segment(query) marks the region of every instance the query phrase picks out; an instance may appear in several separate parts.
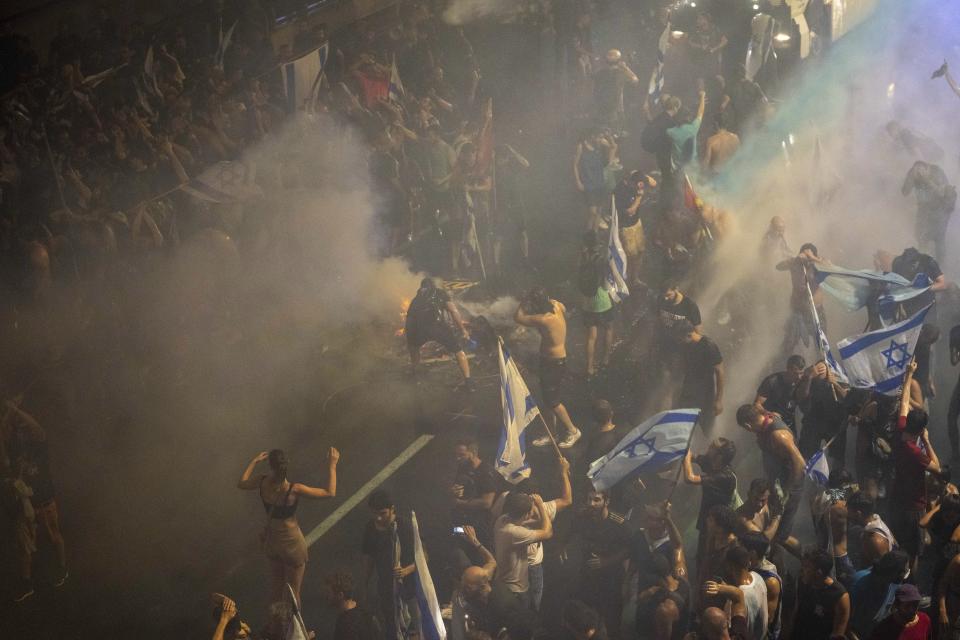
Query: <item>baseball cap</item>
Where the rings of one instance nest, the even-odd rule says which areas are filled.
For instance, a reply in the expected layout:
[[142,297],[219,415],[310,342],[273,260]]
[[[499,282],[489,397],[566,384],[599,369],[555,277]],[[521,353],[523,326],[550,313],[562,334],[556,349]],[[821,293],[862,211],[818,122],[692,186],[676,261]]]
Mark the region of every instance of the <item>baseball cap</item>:
[[922,596],[916,586],[912,584],[901,584],[896,591],[896,600],[899,602],[919,602],[922,600]]

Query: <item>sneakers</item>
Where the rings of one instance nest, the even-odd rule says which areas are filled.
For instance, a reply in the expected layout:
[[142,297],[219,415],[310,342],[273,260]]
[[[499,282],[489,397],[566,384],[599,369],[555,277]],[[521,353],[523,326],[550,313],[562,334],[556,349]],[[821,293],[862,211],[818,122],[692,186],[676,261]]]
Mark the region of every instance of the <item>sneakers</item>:
[[63,586],[69,577],[69,573],[68,570],[64,569],[63,573],[53,584],[54,588],[59,588]]
[[21,586],[21,588],[16,591],[14,599],[14,603],[19,603],[34,595],[34,590],[31,583],[27,581],[24,581]]
[[548,445],[552,442],[549,436],[544,435],[533,440],[531,444],[536,447],[543,447]]
[[566,437],[558,443],[558,447],[566,449],[566,448],[570,448],[581,438],[582,434],[579,429],[574,428],[574,430],[566,435]]

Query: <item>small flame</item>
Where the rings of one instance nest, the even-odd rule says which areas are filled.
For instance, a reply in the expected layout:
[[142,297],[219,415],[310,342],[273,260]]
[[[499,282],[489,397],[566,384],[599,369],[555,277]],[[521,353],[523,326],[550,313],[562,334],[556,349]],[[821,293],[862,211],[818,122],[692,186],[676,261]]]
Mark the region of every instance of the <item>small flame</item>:
[[407,298],[401,299],[400,314],[400,327],[394,332],[397,337],[403,337],[405,333],[405,323],[411,300]]

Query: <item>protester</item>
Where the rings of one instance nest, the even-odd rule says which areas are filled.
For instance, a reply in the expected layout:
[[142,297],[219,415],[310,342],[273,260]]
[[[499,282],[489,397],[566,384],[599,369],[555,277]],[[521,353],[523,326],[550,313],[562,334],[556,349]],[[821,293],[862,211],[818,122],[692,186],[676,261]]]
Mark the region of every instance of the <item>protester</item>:
[[870,640],[925,640],[931,637],[932,631],[932,623],[927,614],[919,611],[922,598],[916,586],[909,584],[904,584],[897,588],[891,614],[878,624],[869,637]]
[[831,577],[833,562],[832,555],[820,549],[816,549],[804,554],[801,565],[801,578],[792,633],[794,637],[829,638],[844,638],[850,620],[851,598],[842,585]]
[[[730,506],[737,488],[737,478],[732,469],[733,460],[736,454],[736,445],[726,438],[718,438],[712,442],[705,453],[694,458],[689,448],[683,462],[683,475],[686,483],[700,486],[702,491],[699,512],[696,525],[699,532],[697,551],[698,564],[705,558],[708,535],[706,523],[707,514],[716,506],[721,505]],[[702,468],[699,474],[693,471],[693,462]],[[704,575],[700,571],[697,575]]]
[[606,288],[606,275],[609,271],[606,244],[599,241],[596,232],[591,230],[584,234],[580,258],[578,284],[583,297],[582,307],[584,322],[587,332],[585,347],[587,376],[589,382],[597,373],[596,353],[598,340],[603,345],[599,367],[604,369],[609,366],[614,340],[614,330],[613,323],[615,311],[611,297]]
[[406,518],[398,516],[393,500],[384,490],[377,490],[369,496],[367,505],[373,517],[364,528],[361,544],[366,566],[366,585],[375,574],[377,579],[376,588],[385,639],[396,638],[399,632],[406,634],[419,629],[419,607],[416,600],[415,578],[410,577],[416,570],[413,557],[413,530]]
[[700,412],[698,423],[706,434],[711,434],[716,418],[723,412],[723,397],[725,385],[725,378],[722,354],[714,341],[699,332],[688,319],[677,323],[672,330],[676,339],[680,341],[680,356],[682,360],[682,382],[678,396],[674,403],[675,408],[699,408]]
[[385,636],[378,621],[374,616],[358,603],[352,578],[347,572],[337,572],[325,577],[325,585],[328,592],[328,604],[338,612],[334,628],[333,636],[334,640],[378,640],[385,637],[390,638],[396,638],[396,634]]
[[826,332],[827,324],[823,303],[823,295],[815,276],[815,265],[825,261],[819,256],[817,247],[811,243],[804,243],[796,257],[783,260],[776,265],[777,271],[789,271],[791,276],[790,315],[787,322],[782,349],[783,353],[791,353],[801,341],[805,347],[810,346],[812,339],[816,345],[818,338],[814,320],[815,313],[822,329]]
[[796,434],[797,388],[807,369],[804,357],[794,354],[787,359],[785,370],[771,374],[764,379],[757,391],[754,403],[757,407],[778,415],[789,428]]
[[469,339],[469,334],[459,311],[446,292],[437,286],[432,278],[424,278],[407,311],[405,323],[405,333],[412,366],[415,371],[420,362],[422,346],[428,342],[436,342],[455,357],[463,377],[464,387],[467,391],[473,391],[474,386],[470,373],[470,366],[464,350],[463,342]]

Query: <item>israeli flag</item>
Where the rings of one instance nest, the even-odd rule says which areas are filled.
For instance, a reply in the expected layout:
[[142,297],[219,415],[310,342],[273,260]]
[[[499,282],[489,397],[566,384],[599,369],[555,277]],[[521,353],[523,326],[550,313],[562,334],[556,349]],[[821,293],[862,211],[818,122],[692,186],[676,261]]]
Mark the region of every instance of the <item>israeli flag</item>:
[[287,622],[284,640],[307,640],[310,636],[302,616],[302,612],[300,608],[292,588],[289,583],[286,583],[287,591],[291,605],[291,617]]
[[411,512],[411,524],[413,532],[415,564],[416,570],[413,575],[416,586],[416,596],[420,612],[421,638],[425,640],[445,640],[446,632],[434,586],[424,551],[415,512]]
[[827,486],[830,473],[827,456],[825,454],[825,449],[821,449],[814,453],[806,463],[805,468],[805,474],[822,488]]
[[858,388],[868,388],[887,395],[896,395],[903,383],[906,369],[913,357],[915,348],[925,317],[932,306],[932,303],[907,319],[890,327],[850,337],[838,343],[840,358],[851,385]]
[[388,98],[393,101],[399,103],[405,94],[404,88],[398,72],[395,56],[394,57],[391,66],[391,74],[388,92]]
[[852,270],[839,267],[819,264],[814,266],[816,279],[822,289],[835,298],[850,311],[856,311],[866,306],[873,297],[877,299],[881,319],[886,326],[892,323],[897,306],[928,291],[932,283],[927,275],[922,273],[917,275],[912,282],[897,274],[868,270]]
[[610,232],[608,244],[608,260],[609,270],[604,283],[604,288],[615,303],[620,302],[630,294],[626,281],[627,273],[627,258],[619,236],[618,212],[616,206],[615,197],[611,195],[611,211]]
[[597,491],[604,491],[615,485],[628,476],[641,473],[655,472],[670,463],[681,458],[686,454],[694,427],[699,417],[700,409],[675,409],[656,414],[635,428],[618,443],[609,453],[590,464],[587,476]]
[[810,297],[811,307],[811,311],[816,329],[819,348],[826,364],[835,378],[843,384],[849,384],[849,381],[844,371],[833,355],[831,347],[822,326],[816,306],[813,301],[812,293],[808,285],[808,293]]
[[508,481],[515,484],[530,476],[530,469],[525,460],[525,430],[539,414],[539,409],[524,381],[515,362],[501,341],[498,348],[501,399],[503,412],[503,424],[496,462],[496,470]]
[[660,98],[664,84],[664,64],[666,51],[670,43],[671,24],[668,22],[658,41],[657,64],[651,75],[648,87],[648,94],[651,98],[652,103],[656,103]]

